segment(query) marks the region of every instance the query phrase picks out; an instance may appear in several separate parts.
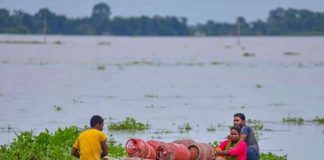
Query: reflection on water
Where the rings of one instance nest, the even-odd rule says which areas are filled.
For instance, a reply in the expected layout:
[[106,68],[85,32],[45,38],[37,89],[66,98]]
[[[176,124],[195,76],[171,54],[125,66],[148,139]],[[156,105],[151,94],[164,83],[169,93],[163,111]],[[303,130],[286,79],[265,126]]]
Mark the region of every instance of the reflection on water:
[[[262,152],[273,152],[280,155],[288,154],[288,159],[307,159],[309,154],[320,151],[324,146],[324,126],[311,123],[300,125],[289,125],[281,122],[284,117],[302,117],[307,120],[311,120],[317,116],[324,117],[324,54],[324,37],[244,37],[240,46],[236,46],[234,38],[228,37],[197,38],[193,37],[170,38],[134,37],[76,36],[48,36],[49,44],[23,43],[17,41],[41,41],[41,36],[1,35],[0,40],[14,43],[0,43],[0,137],[0,144],[10,143],[17,131],[33,130],[37,133],[47,128],[52,132],[59,127],[74,125],[81,127],[88,124],[89,118],[94,114],[99,114],[106,118],[106,122],[123,120],[127,117],[133,117],[137,120],[152,125],[149,131],[128,133],[104,131],[114,135],[118,142],[125,143],[128,138],[134,137],[167,141],[183,138],[191,138],[197,141],[210,142],[222,140],[228,133],[228,127],[232,122],[232,115],[237,112],[244,112],[249,119],[261,120],[264,130],[259,131],[259,143]],[[193,130],[180,132],[178,128],[185,123],[189,123]],[[216,129],[213,133],[207,130],[212,126]]]

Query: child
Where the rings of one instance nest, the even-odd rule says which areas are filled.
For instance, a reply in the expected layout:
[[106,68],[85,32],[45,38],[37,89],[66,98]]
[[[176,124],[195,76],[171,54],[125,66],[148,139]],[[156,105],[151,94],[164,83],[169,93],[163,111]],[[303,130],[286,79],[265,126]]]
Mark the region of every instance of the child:
[[241,129],[239,127],[235,126],[232,126],[230,130],[230,139],[223,142],[218,146],[215,152],[216,158],[215,160],[246,160],[247,148],[247,143],[246,145],[245,141],[239,141],[240,139],[240,133]]
[[80,158],[80,160],[99,160],[103,157],[104,157],[108,154],[106,140],[107,140],[107,136],[102,132],[104,124],[104,122],[103,118],[97,115],[93,115],[90,121],[90,124],[91,128],[81,133],[74,144],[72,149],[71,154],[77,158]]

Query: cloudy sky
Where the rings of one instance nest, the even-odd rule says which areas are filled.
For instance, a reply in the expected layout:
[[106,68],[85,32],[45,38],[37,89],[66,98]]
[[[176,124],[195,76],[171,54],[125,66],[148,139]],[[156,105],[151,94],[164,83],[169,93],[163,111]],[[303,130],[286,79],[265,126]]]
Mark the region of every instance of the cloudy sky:
[[53,12],[57,14],[63,14],[69,17],[81,17],[90,16],[93,7],[96,3],[103,2],[107,3],[111,8],[112,16],[122,16],[124,17],[145,15],[150,16],[159,15],[163,16],[170,15],[168,16],[187,17],[189,24],[204,23],[208,20],[213,20],[217,22],[234,22],[238,16],[244,16],[248,22],[260,19],[265,20],[268,15],[270,10],[279,7],[287,8],[308,9],[310,10],[324,12],[324,0],[0,0],[0,8],[5,8],[11,11],[20,9],[30,14],[34,14],[41,8],[47,7]]

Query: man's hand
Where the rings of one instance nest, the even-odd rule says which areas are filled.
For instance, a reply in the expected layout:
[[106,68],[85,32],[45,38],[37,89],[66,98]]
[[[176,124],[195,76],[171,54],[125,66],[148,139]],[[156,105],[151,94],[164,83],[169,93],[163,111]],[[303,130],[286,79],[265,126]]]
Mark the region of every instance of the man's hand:
[[78,149],[77,149],[73,147],[71,151],[71,155],[72,155],[77,158],[80,158],[80,155]]

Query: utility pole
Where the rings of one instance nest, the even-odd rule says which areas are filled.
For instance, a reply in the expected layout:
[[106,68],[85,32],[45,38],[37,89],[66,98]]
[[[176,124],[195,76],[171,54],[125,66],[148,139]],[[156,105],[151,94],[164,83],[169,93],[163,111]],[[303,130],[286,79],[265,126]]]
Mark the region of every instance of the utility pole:
[[237,45],[241,46],[240,45],[240,21],[238,17],[237,20],[237,25],[236,23],[237,27]]
[[46,38],[47,34],[47,21],[46,16],[45,14],[43,21],[43,43],[47,43],[47,38],[46,40],[47,36]]

